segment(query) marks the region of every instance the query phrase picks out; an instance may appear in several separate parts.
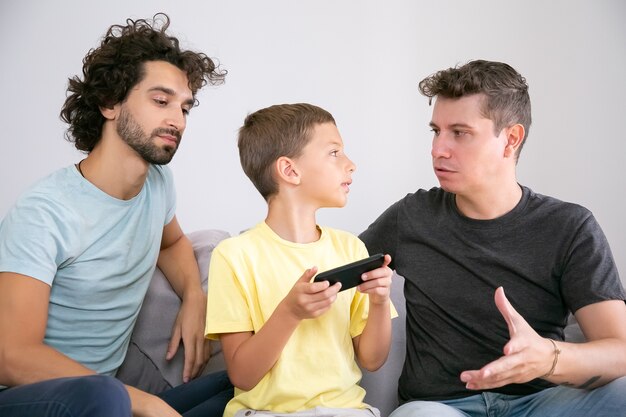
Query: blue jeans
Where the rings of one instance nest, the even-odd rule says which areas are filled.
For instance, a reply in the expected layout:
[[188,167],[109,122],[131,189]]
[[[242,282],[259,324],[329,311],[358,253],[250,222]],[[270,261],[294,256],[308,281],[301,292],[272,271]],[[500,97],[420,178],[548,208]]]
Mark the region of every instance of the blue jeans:
[[214,416],[218,417],[222,416],[225,407],[229,400],[233,398],[234,392],[233,386],[230,381],[225,371],[220,371],[193,380],[188,383],[169,389],[157,395],[185,417],[203,417]]
[[113,377],[98,375],[54,379],[10,388],[0,391],[0,417],[89,417],[111,417],[115,416],[124,417],[131,417],[131,409],[129,395],[124,385]]
[[584,390],[560,386],[549,388],[534,394],[523,396],[508,395],[486,392],[468,397],[458,399],[439,401],[414,401],[406,403],[395,410],[389,417],[501,417],[590,417],[613,417],[626,415],[626,377],[621,377],[604,386],[591,390]]
[[[132,417],[131,406],[128,393],[123,383],[113,377],[97,375],[82,377],[61,378],[10,388],[0,391],[0,417]],[[194,380],[159,394],[162,399],[185,417],[194,417],[221,416],[226,404],[233,397],[233,388],[225,372],[218,372]]]

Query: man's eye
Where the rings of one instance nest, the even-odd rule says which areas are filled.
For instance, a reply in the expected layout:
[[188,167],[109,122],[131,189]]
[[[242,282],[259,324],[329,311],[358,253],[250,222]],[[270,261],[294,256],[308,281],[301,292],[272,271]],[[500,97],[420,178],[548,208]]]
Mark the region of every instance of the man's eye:
[[434,136],[438,136],[439,134],[439,130],[437,129],[432,128],[431,131],[432,133],[433,131]]
[[154,100],[157,104],[162,106],[167,104],[167,101],[166,100],[158,99],[154,99]]
[[182,111],[182,112],[185,116],[189,115],[190,111],[190,109],[183,108]]

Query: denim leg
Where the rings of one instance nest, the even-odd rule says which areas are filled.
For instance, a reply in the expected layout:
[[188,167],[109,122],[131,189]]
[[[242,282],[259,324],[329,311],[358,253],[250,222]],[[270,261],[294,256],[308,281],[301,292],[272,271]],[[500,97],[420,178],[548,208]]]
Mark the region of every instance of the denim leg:
[[468,414],[460,410],[456,407],[461,405],[471,409],[476,409],[484,411],[485,405],[481,395],[475,395],[470,397],[453,400],[448,400],[440,402],[434,401],[412,401],[404,404],[392,412],[389,417],[431,417],[435,416],[440,417],[468,417],[475,414]]
[[10,388],[0,391],[0,416],[5,417],[131,417],[131,406],[128,392],[121,382],[112,377],[99,375],[54,379]]
[[414,401],[406,403],[394,411],[389,417],[425,417],[429,416],[454,417],[477,417],[481,416],[498,417],[502,416],[514,417],[609,417],[626,416],[626,377],[621,377],[604,386],[591,390],[584,390],[560,386],[549,388],[534,394],[523,396],[514,396],[487,392],[464,398],[438,402],[428,401]]
[[161,398],[173,408],[185,417],[210,416],[221,416],[225,407],[229,400],[233,398],[234,392],[233,387],[225,371],[221,371],[206,375],[163,392],[158,395]]
[[613,417],[626,415],[626,377],[622,377],[596,389],[590,390],[577,389],[560,386],[549,388],[538,393],[510,400],[510,417]]

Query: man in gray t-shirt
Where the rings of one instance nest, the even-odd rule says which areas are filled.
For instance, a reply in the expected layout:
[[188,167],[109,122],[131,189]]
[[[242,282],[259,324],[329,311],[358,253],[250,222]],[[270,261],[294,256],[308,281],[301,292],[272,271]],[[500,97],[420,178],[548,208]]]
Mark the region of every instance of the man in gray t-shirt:
[[[382,252],[392,255],[391,267],[404,277],[407,314],[407,354],[399,385],[400,406],[391,417],[486,415],[529,415],[536,416],[587,416],[617,416],[626,408],[626,297],[607,240],[592,214],[585,208],[536,193],[516,182],[516,163],[531,123],[529,89],[523,77],[505,63],[474,61],[460,67],[441,71],[420,82],[420,91],[432,100],[436,97],[430,125],[434,133],[432,149],[433,166],[441,187],[410,194],[390,207],[360,236],[371,253]],[[588,342],[577,344],[563,342],[563,330],[570,312],[575,314]]]

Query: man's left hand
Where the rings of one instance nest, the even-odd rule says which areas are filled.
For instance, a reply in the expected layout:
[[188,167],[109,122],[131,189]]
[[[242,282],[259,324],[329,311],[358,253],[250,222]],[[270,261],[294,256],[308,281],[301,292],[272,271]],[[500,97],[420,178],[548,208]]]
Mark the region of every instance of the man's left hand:
[[472,390],[483,390],[495,388],[514,383],[524,383],[547,374],[552,366],[554,354],[554,348],[552,342],[536,333],[527,322],[513,307],[505,296],[503,287],[499,287],[495,293],[495,304],[502,315],[508,326],[510,339],[503,349],[504,356],[486,365],[479,370],[469,370],[461,373],[460,378],[466,384],[466,388]]
[[173,328],[172,336],[169,343],[166,358],[168,360],[172,359],[178,350],[181,340],[184,347],[184,357],[183,382],[188,382],[200,374],[210,358],[210,352],[209,341],[205,339],[204,334],[206,302],[206,295],[187,297],[183,300]]

